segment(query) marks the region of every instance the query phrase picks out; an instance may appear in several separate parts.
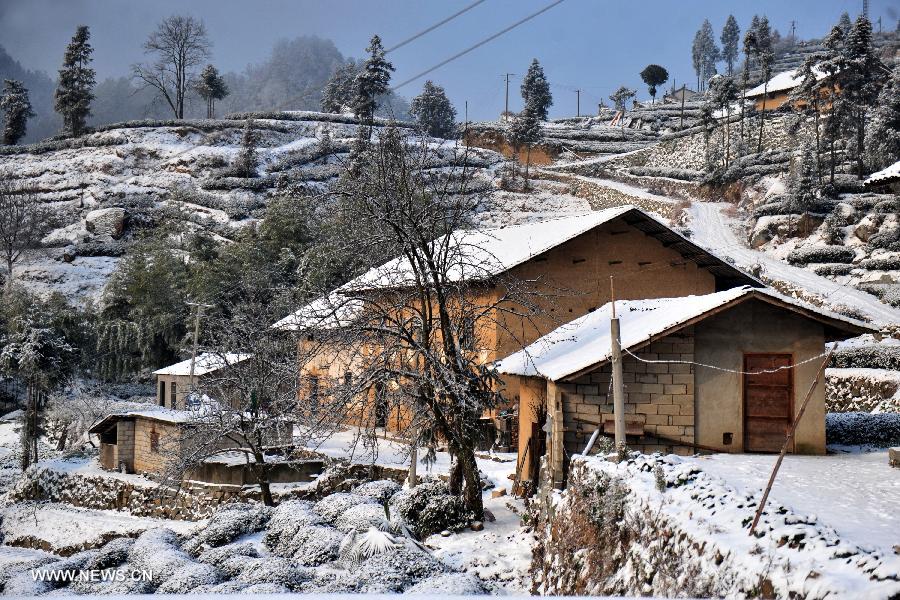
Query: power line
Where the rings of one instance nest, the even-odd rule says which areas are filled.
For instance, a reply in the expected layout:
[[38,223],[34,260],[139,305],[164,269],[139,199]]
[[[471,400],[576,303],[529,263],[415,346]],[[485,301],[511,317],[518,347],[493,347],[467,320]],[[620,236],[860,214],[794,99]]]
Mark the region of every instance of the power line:
[[509,26],[463,50],[432,67],[423,71],[393,87],[394,91],[426,75],[474,50],[499,37],[513,29],[538,16],[564,1],[565,0],[556,0],[541,9],[523,18]]
[[476,0],[475,2],[429,27],[423,30],[395,45],[385,51],[385,55],[404,46],[452,20],[484,2],[486,0]]

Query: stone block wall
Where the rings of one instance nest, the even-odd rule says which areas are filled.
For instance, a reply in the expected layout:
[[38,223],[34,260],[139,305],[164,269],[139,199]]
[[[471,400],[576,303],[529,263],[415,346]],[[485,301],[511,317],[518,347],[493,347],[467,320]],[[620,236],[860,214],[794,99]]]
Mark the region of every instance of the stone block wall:
[[[626,425],[629,432],[643,431],[641,436],[629,435],[629,446],[646,453],[657,452],[693,454],[695,397],[693,365],[649,363],[642,362],[626,354],[623,360],[623,378],[625,385],[625,399]],[[563,404],[566,450],[568,454],[581,453],[597,425],[608,424],[607,430],[611,435],[614,418],[611,385],[611,365],[607,364],[571,383],[561,384]],[[652,343],[634,354],[645,360],[694,361],[694,339],[693,328],[687,328]],[[658,439],[657,435],[668,439]]]
[[[166,467],[167,457],[177,456],[182,434],[181,429],[177,424],[164,423],[154,420],[137,418],[135,422],[134,441],[134,470],[139,473],[162,473]],[[153,447],[153,437],[158,438],[158,443]]]
[[119,463],[124,463],[127,469],[133,471],[134,467],[135,433],[135,425],[133,421],[121,420],[116,424],[116,456],[111,468],[118,469]]

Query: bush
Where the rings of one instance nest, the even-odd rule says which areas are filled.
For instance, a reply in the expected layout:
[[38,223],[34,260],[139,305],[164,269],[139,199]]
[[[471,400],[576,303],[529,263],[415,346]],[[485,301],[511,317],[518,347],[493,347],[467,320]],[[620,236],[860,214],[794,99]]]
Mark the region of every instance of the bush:
[[392,518],[401,520],[421,539],[446,529],[459,530],[468,524],[469,516],[465,511],[461,499],[449,494],[449,489],[445,483],[438,481],[423,482],[411,490],[403,490],[391,498],[389,505]]
[[870,345],[868,346],[856,346],[845,348],[840,348],[833,353],[830,367],[838,368],[871,368],[893,370],[900,370],[900,345]]
[[147,570],[153,573],[152,585],[157,586],[162,584],[182,568],[194,563],[190,557],[178,547],[178,536],[169,529],[153,529],[145,532],[137,538],[129,553],[129,563],[133,568]]
[[235,557],[240,557],[259,558],[259,553],[254,544],[249,542],[237,544],[230,544],[206,550],[200,554],[197,559],[200,562],[212,565],[222,565],[228,560]]
[[386,503],[391,497],[402,489],[402,486],[396,482],[391,480],[378,480],[367,482],[359,486],[353,490],[354,494],[366,497],[372,498],[382,503]]
[[213,585],[222,581],[222,574],[212,565],[195,563],[180,568],[157,589],[156,593],[161,594],[171,593],[176,594],[182,594],[187,593],[202,585]]
[[192,553],[197,553],[205,546],[216,547],[232,541],[240,535],[257,532],[264,528],[272,515],[273,508],[254,504],[237,503],[224,506],[212,515],[204,529],[190,539],[184,546],[186,550]]
[[827,413],[826,418],[826,440],[827,444],[850,445],[866,445],[880,447],[887,447],[900,445],[900,413],[876,413],[850,412],[852,413]]
[[879,201],[873,208],[874,212],[887,214],[900,213],[900,199],[894,199],[890,200]]
[[318,566],[338,559],[340,554],[340,547],[345,535],[332,527],[322,526],[305,526],[297,529],[292,538],[286,541],[284,537],[274,553],[287,558],[292,558],[299,564],[303,566]]
[[812,246],[793,250],[787,257],[788,262],[793,265],[805,265],[811,263],[851,263],[854,259],[856,255],[854,250],[850,248],[839,246]]
[[883,302],[897,308],[900,308],[900,285],[870,284],[864,284],[857,287],[862,290],[875,296]]
[[703,177],[703,172],[694,170],[672,168],[643,166],[633,166],[628,168],[629,173],[636,176],[659,177],[687,181],[700,181]]
[[338,492],[325,497],[314,505],[312,510],[323,518],[327,522],[333,525],[341,514],[352,506],[363,504],[373,504],[377,502],[370,497],[360,496],[352,493]]
[[[277,586],[293,591],[298,591],[304,582],[309,580],[312,576],[312,572],[285,558],[271,557],[253,559],[252,567],[244,569],[237,578],[238,582],[254,585]],[[245,593],[251,593],[249,587],[241,591]]]
[[417,594],[440,597],[445,596],[460,596],[483,595],[488,593],[478,578],[466,573],[448,573],[426,578],[406,590],[406,594]]
[[900,228],[891,228],[870,237],[869,244],[874,248],[895,251],[900,251]]
[[313,503],[305,500],[288,500],[280,503],[275,509],[267,527],[263,542],[268,549],[274,550],[282,539],[290,539],[300,527],[321,524],[325,522],[321,516],[312,511]]
[[421,551],[412,549],[408,547],[398,547],[395,551],[378,554],[362,562],[355,574],[361,582],[361,592],[368,593],[394,593],[401,592],[424,579],[447,573],[447,568],[435,558]]
[[765,204],[759,206],[754,209],[753,216],[757,219],[767,216],[775,216],[787,214],[791,214],[788,208],[788,200],[783,196],[777,196]]
[[389,527],[385,507],[379,504],[361,504],[349,508],[340,515],[336,520],[335,526],[339,530],[345,533],[353,531],[360,532],[366,531],[371,527],[382,529]]
[[101,570],[113,568],[125,562],[134,543],[134,539],[124,537],[111,540],[102,547],[97,554],[86,563],[85,569],[90,570]]
[[854,268],[854,265],[848,264],[823,264],[817,266],[813,269],[816,274],[822,276],[836,276],[849,275]]
[[900,270],[900,257],[891,257],[889,258],[875,258],[865,259],[860,262],[859,266],[868,270],[883,270],[887,271],[892,270]]

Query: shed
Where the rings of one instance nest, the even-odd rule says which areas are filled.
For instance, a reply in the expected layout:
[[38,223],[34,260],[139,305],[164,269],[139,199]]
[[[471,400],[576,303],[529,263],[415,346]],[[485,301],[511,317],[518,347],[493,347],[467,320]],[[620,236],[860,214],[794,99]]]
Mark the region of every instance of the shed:
[[888,193],[896,193],[900,194],[900,160],[880,171],[873,173],[864,181],[864,185],[871,190]]
[[[162,407],[182,410],[186,409],[186,398],[190,393],[191,387],[191,358],[152,372],[156,379],[157,404]],[[251,354],[229,353],[202,353],[197,356],[194,362],[194,377],[197,381],[223,369],[241,362],[249,358]]]
[[103,468],[131,473],[162,473],[165,469],[167,457],[177,455],[184,433],[184,428],[189,427],[193,415],[189,412],[150,406],[146,409],[119,412],[108,415],[89,429],[89,433],[98,435],[100,440],[100,463]]
[[[694,453],[698,448],[727,452],[777,452],[783,444],[786,432],[820,367],[826,341],[841,340],[872,331],[866,324],[803,304],[771,290],[745,287],[698,296],[616,302],[622,338],[628,444],[645,452]],[[547,441],[554,480],[563,482],[567,456],[582,451],[590,435],[598,428],[605,434],[613,435],[611,372],[610,303],[558,329],[497,363],[500,373],[520,379],[519,436],[520,480],[532,479]],[[821,455],[825,450],[824,381],[816,389],[803,420],[798,427],[792,452]],[[550,420],[550,433],[544,441],[544,419]]]

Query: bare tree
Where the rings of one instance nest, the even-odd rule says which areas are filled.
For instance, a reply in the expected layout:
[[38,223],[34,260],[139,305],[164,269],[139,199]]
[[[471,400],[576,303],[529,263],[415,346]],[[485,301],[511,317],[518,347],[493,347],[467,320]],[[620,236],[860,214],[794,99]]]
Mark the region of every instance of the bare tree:
[[24,252],[38,247],[41,240],[48,230],[48,212],[37,197],[30,190],[21,187],[8,180],[0,180],[0,247],[6,267],[6,291],[12,290],[14,264],[18,262]]
[[184,108],[187,92],[195,86],[193,68],[205,62],[209,55],[210,42],[203,22],[190,16],[173,15],[160,22],[156,31],[151,33],[144,45],[145,54],[155,55],[155,61],[149,64],[137,64],[132,67],[133,77],[142,81],[145,86],[155,89],[158,95],[163,98],[173,111],[176,119],[184,119]]
[[328,398],[332,407],[344,406],[362,428],[374,435],[376,429],[387,425],[433,457],[438,444],[446,444],[455,462],[450,485],[476,519],[483,516],[480,480],[475,455],[482,417],[505,403],[501,382],[490,362],[497,349],[498,331],[516,340],[522,331],[512,331],[508,323],[520,324],[538,313],[531,283],[505,277],[499,259],[486,251],[488,234],[472,230],[474,209],[481,198],[473,191],[473,174],[466,154],[441,157],[440,152],[388,128],[358,159],[361,166],[336,187],[342,219],[358,230],[356,240],[367,239],[365,246],[354,241],[352,232],[346,236],[356,253],[370,246],[397,258],[371,270],[295,314],[296,326],[318,345],[315,361],[328,366],[327,376],[313,375],[307,379],[306,397]]

